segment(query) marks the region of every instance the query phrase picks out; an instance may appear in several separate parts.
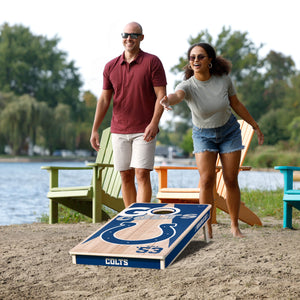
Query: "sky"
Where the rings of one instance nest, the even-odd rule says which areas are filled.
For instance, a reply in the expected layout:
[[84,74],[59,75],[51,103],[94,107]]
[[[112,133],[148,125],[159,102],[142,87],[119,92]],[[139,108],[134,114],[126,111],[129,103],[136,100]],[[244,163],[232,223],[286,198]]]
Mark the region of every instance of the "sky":
[[96,97],[100,96],[102,88],[102,73],[106,63],[123,52],[121,33],[125,25],[132,21],[138,22],[142,25],[145,37],[141,44],[141,50],[157,55],[161,60],[165,68],[168,82],[167,92],[171,93],[174,89],[174,81],[182,78],[171,73],[170,69],[179,62],[179,57],[185,56],[189,46],[188,39],[196,36],[203,30],[208,30],[215,40],[224,27],[233,31],[248,32],[248,38],[258,47],[262,42],[264,46],[259,53],[263,57],[271,50],[282,53],[287,56],[291,56],[296,64],[297,69],[300,69],[300,47],[298,31],[300,27],[299,8],[299,0],[215,0],[211,1],[195,0],[153,0],[147,1],[137,0],[12,0],[0,0],[0,25],[7,22],[10,26],[17,25],[22,25],[29,28],[32,34],[45,36],[50,39],[56,36],[60,38],[58,48],[68,53],[67,61],[74,60],[84,83],[83,90],[90,90]]

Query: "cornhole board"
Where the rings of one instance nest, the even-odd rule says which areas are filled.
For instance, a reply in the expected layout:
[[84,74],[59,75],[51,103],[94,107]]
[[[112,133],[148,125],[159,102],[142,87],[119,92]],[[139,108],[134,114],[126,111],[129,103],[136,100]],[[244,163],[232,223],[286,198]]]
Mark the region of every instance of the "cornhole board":
[[99,265],[125,267],[163,269],[170,265],[189,243],[195,234],[203,227],[204,233],[204,238],[208,243],[207,226],[207,221],[210,216],[210,205],[186,204],[141,203],[135,203],[124,210],[98,230],[72,249],[70,251],[73,263],[78,264]]

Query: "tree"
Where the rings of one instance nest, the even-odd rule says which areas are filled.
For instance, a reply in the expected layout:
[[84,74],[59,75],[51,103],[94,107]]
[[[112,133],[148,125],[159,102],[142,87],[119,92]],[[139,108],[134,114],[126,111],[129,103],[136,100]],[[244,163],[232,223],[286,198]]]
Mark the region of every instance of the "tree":
[[249,32],[245,32],[235,31],[233,33],[230,26],[227,30],[224,26],[221,33],[218,36],[218,38],[215,44],[216,53],[231,61],[232,65],[231,76],[238,86],[248,74],[256,71],[263,65],[258,56],[259,50],[263,47],[262,43],[260,46],[256,47],[252,41],[247,37]]
[[64,104],[59,104],[54,110],[53,128],[51,128],[52,142],[50,148],[51,152],[56,149],[66,149],[75,150],[76,146],[76,127],[74,123],[71,119],[71,106]]
[[39,103],[33,98],[27,95],[25,95],[12,101],[1,111],[0,116],[0,133],[4,136],[6,143],[10,146],[13,151],[13,154],[21,154],[23,149],[27,147],[29,142],[35,143],[37,130],[39,123],[40,114],[40,110],[44,105],[43,103]]
[[286,56],[281,53],[276,52],[271,50],[263,61],[265,73],[264,72],[265,90],[263,96],[263,101],[266,107],[265,111],[273,109],[277,109],[283,107],[283,100],[285,97],[286,93],[289,89],[290,84],[290,80],[296,73],[295,64],[290,56]]
[[239,85],[237,91],[239,99],[247,108],[248,110],[254,118],[254,119],[258,120],[264,115],[268,108],[268,103],[263,97],[265,90],[265,79],[263,75],[255,71],[253,71],[243,78],[242,82]]
[[290,117],[289,115],[285,109],[281,108],[276,110],[271,110],[263,116],[262,117],[259,122],[260,127],[262,130],[264,134],[265,138],[264,144],[269,145],[274,145],[280,141],[285,141],[289,140],[290,136],[290,135],[287,129],[287,123],[288,125],[290,121]]
[[290,143],[291,145],[296,147],[298,151],[300,148],[300,137],[299,133],[300,129],[300,117],[295,117],[291,123],[289,124],[288,129],[289,132],[291,136],[291,141]]
[[286,80],[296,73],[295,64],[293,60],[290,56],[285,56],[284,54],[271,50],[263,61],[264,63],[264,68],[266,69],[266,73],[265,75],[266,79],[268,79],[267,83],[269,84],[275,81],[276,80]]
[[284,94],[285,95],[283,99],[281,99],[282,106],[283,106],[289,111],[289,115],[293,117],[298,116],[300,115],[300,76],[299,71],[296,75],[292,76],[289,80],[289,84],[285,85],[286,90]]
[[67,54],[58,49],[59,38],[48,39],[43,36],[34,36],[27,28],[20,25],[10,26],[6,23],[0,27],[0,90],[7,92],[11,91],[18,95],[28,94],[40,102],[44,101],[51,107],[55,107],[59,102],[71,106],[75,117],[78,110],[80,88],[82,84],[78,70],[75,66],[74,61],[67,62]]
[[186,153],[192,153],[194,148],[193,146],[192,133],[192,128],[190,128],[185,135],[184,135],[181,143],[180,146],[184,151]]

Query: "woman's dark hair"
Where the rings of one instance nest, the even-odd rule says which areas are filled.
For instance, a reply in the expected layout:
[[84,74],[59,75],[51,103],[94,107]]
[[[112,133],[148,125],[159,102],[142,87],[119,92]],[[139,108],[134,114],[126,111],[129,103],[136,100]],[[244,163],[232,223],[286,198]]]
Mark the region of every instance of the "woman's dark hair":
[[[231,69],[231,62],[227,60],[220,56],[216,56],[216,53],[214,49],[210,44],[206,43],[199,43],[192,45],[189,49],[187,55],[189,61],[190,54],[193,48],[197,46],[202,47],[206,52],[209,58],[212,58],[211,62],[212,66],[209,70],[212,75],[222,76],[224,74],[228,75],[230,73]],[[194,75],[194,71],[193,70],[189,68],[189,64],[184,67],[185,75],[186,76],[184,76],[186,80],[193,76]]]

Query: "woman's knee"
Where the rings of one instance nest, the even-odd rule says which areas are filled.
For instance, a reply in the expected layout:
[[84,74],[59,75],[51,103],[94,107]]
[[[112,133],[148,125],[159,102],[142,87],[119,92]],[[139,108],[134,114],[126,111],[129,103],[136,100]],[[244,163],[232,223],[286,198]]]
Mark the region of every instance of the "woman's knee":
[[200,174],[200,188],[203,189],[207,190],[212,189],[213,189],[215,182],[215,173],[214,175],[210,174],[211,175],[203,175],[201,176]]
[[226,186],[227,189],[239,189],[239,186],[237,177],[224,177],[224,182]]

